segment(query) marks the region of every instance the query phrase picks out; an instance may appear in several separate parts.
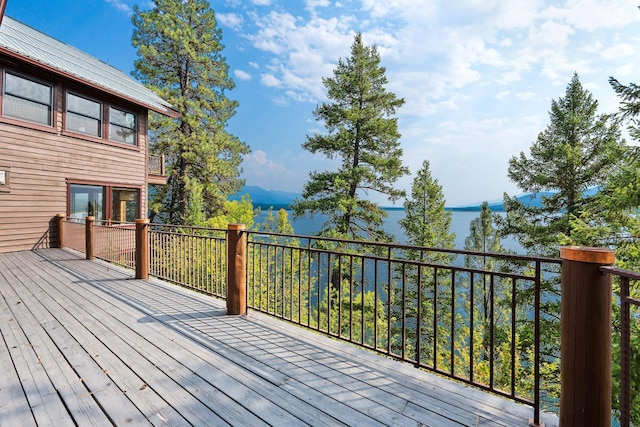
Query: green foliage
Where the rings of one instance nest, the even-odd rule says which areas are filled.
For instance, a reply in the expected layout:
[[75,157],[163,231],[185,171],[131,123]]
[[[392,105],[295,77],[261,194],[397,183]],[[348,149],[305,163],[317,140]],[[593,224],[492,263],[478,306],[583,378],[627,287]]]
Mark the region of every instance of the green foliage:
[[[445,355],[450,347],[449,335],[452,320],[449,311],[452,296],[451,292],[452,282],[447,276],[438,280],[436,290],[435,269],[412,264],[406,264],[396,271],[397,276],[391,296],[392,312],[392,348],[396,353],[409,358],[419,358],[421,362],[439,369],[446,369],[440,365],[449,359]],[[454,248],[455,234],[450,232],[451,212],[445,210],[445,201],[441,186],[431,176],[429,161],[425,160],[412,183],[411,197],[404,202],[405,217],[399,221],[410,244],[427,248]],[[406,259],[427,263],[446,265],[453,261],[452,255],[446,253],[426,250],[408,250]],[[435,324],[429,321],[435,318],[439,319]],[[416,327],[424,323],[419,332]]]
[[532,145],[529,157],[522,153],[509,161],[509,177],[524,193],[554,192],[553,196],[542,196],[542,207],[528,206],[514,197],[505,196],[506,221],[501,226],[503,235],[514,235],[529,253],[544,256],[558,256],[558,249],[563,240],[572,236],[571,218],[577,217],[594,202],[594,197],[585,195],[587,189],[604,186],[608,178],[619,166],[624,147],[617,121],[606,115],[597,115],[598,102],[582,87],[575,73],[566,90],[565,97],[552,101],[549,124]]
[[[502,245],[499,230],[495,225],[498,219],[488,206],[488,202],[482,202],[480,216],[470,222],[470,233],[465,239],[465,250],[472,251],[498,253],[504,252],[504,248]],[[483,268],[486,266],[486,257],[483,258],[479,264],[476,263],[477,259],[474,257],[467,257],[466,262],[467,266],[477,266]],[[494,268],[490,264],[489,269]]]
[[[452,216],[451,212],[445,210],[445,201],[443,191],[437,180],[432,179],[429,162],[425,160],[413,181],[411,193],[411,198],[406,200],[404,204],[405,212],[405,217],[399,221],[402,228],[410,243],[414,245],[433,248],[454,248],[455,234],[450,232],[450,228]],[[423,250],[420,254],[426,254]]]
[[393,202],[405,194],[392,186],[396,180],[409,172],[401,163],[402,150],[399,144],[400,135],[397,128],[397,119],[391,117],[404,101],[384,88],[387,83],[385,68],[380,66],[380,58],[375,46],[369,47],[363,44],[361,34],[357,34],[351,49],[351,56],[345,61],[339,59],[333,78],[324,78],[323,82],[332,103],[323,103],[314,110],[315,119],[323,122],[328,132],[309,136],[303,147],[312,153],[321,153],[330,158],[339,158],[342,166],[336,171],[313,172],[303,191],[303,199],[295,202],[293,208],[296,216],[319,213],[327,214],[329,218],[320,234],[325,234],[333,229],[339,237],[375,240],[390,240],[382,227],[386,213],[377,205],[363,198],[363,194],[373,191],[386,195]]
[[259,211],[254,209],[249,194],[244,194],[240,200],[229,200],[224,202],[222,213],[206,220],[203,226],[212,228],[225,229],[227,228],[228,224],[244,224],[247,229],[252,229],[254,222],[254,218],[258,215]]
[[294,229],[290,222],[288,218],[288,212],[284,209],[279,210],[275,216],[273,213],[273,208],[269,208],[265,219],[260,225],[260,231],[279,233],[284,234],[294,234]]
[[165,154],[169,176],[167,185],[155,188],[151,215],[169,223],[190,225],[216,215],[221,211],[228,196],[241,188],[242,182],[239,178],[242,155],[249,151],[248,146],[226,131],[226,123],[235,113],[238,103],[227,98],[225,92],[235,86],[228,74],[228,67],[222,54],[221,34],[213,11],[205,0],[154,0],[152,9],[144,11],[134,6],[132,43],[137,50],[138,58],[135,62],[135,77],[170,103],[178,112],[178,119],[153,114],[150,118],[150,151]]

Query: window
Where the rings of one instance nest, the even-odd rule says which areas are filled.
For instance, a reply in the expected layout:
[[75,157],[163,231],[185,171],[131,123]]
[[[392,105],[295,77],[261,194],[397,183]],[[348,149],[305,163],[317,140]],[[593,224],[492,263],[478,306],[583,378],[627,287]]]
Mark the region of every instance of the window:
[[115,141],[131,145],[137,145],[137,137],[136,115],[110,106],[109,111],[109,139]]
[[0,193],[3,192],[9,192],[10,188],[10,171],[8,167],[4,167],[0,166]]
[[98,137],[102,136],[102,104],[98,102],[71,93],[67,93],[66,102],[66,129]]
[[69,190],[69,214],[71,218],[84,221],[87,216],[94,216],[97,221],[135,222],[139,214],[140,189],[136,189],[96,185],[71,184]]
[[52,125],[53,96],[52,95],[53,91],[52,86],[35,81],[9,72],[5,72],[4,77],[3,104],[3,114],[6,116],[25,120],[50,126]]
[[105,188],[101,186],[83,185],[70,185],[70,218],[75,219],[83,220],[88,216],[94,216],[97,221],[101,221],[104,217],[104,208],[103,204]]
[[135,222],[135,220],[138,216],[138,208],[139,192],[138,190],[122,188],[112,188],[112,211],[111,220],[121,222]]

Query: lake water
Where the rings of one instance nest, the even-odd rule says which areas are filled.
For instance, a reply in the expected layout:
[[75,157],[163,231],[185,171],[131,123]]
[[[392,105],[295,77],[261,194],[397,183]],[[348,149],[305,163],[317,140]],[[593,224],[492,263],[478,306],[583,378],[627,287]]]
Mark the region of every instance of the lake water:
[[[469,234],[469,228],[471,221],[480,216],[480,212],[457,211],[453,211],[450,231],[456,234],[455,241],[456,249],[464,249],[464,243],[465,239]],[[295,234],[304,235],[313,235],[320,231],[327,217],[323,215],[317,215],[312,218],[306,216],[301,218],[293,219],[292,211],[288,211],[289,215],[289,219],[293,226]],[[405,210],[391,210],[387,212],[387,217],[385,223],[385,230],[396,237],[397,241],[401,243],[406,243],[407,239],[402,229],[399,224],[399,220],[405,217]],[[519,253],[524,253],[522,249],[518,243],[512,239],[505,239],[502,243],[505,249],[509,249]],[[257,218],[255,223],[260,223],[264,221],[267,212],[264,209]]]

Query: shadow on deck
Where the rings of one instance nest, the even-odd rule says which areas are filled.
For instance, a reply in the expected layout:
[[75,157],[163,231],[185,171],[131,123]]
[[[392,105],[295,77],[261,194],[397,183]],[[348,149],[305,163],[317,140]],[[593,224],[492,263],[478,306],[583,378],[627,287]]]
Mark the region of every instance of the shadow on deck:
[[[225,303],[157,280],[132,280],[132,272],[100,261],[86,261],[74,253],[56,248],[38,251],[0,254],[0,425],[183,425],[286,425],[527,426],[531,408],[482,392],[254,312],[247,316],[226,316]],[[549,426],[558,426],[557,417],[543,413],[542,420]]]

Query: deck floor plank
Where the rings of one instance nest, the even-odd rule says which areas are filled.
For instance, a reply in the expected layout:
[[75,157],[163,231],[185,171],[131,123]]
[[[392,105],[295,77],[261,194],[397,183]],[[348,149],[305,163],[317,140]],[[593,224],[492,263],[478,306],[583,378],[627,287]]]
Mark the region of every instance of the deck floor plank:
[[[84,290],[77,286],[72,289],[54,281],[50,281],[51,287],[46,298],[52,308],[57,304],[60,310],[58,316],[87,354],[95,354],[97,364],[110,380],[118,386],[121,396],[125,395],[144,416],[144,421],[165,423],[171,425],[181,425],[187,423],[195,425],[226,424],[223,420],[214,416],[212,411],[191,395],[180,385],[176,384],[143,355],[155,353],[162,355],[162,351],[156,348],[145,348],[140,345],[145,341],[138,336],[129,336],[130,340],[125,340],[115,333],[127,335],[128,330],[108,323],[112,317],[105,313],[114,309],[113,305],[92,306],[85,300],[78,304],[73,302]],[[128,418],[118,421],[131,423],[131,414],[138,415],[132,410],[126,411],[120,410]],[[185,408],[182,415],[176,410],[175,406]],[[118,401],[116,408],[124,403]],[[162,395],[155,390],[162,389]],[[114,354],[115,348],[119,354]]]
[[[48,423],[62,415],[61,426],[76,419],[100,421],[100,410],[117,425],[148,423],[156,425],[409,425],[442,427],[465,426],[525,426],[532,413],[531,408],[465,386],[258,313],[247,316],[225,316],[225,303],[155,279],[144,281],[130,279],[133,272],[99,261],[87,261],[70,251],[51,249],[42,251],[0,254],[0,366],[12,372],[0,374],[0,425],[9,425],[4,414],[20,420],[19,424]],[[63,405],[65,413],[41,411],[45,401],[53,408]],[[557,417],[542,416],[548,427],[557,426]],[[37,361],[34,369],[23,361]],[[82,398],[94,402],[84,407]]]
[[[232,338],[240,333],[252,337],[255,342],[250,345],[251,350],[262,345],[268,345],[269,337],[259,330],[261,337],[257,338],[256,331],[247,329],[245,318],[239,317],[224,318],[219,315],[225,311],[219,307],[215,311],[215,322],[225,326],[215,328],[213,335],[196,335],[192,330],[202,330],[187,320],[197,318],[208,318],[212,316],[201,316],[203,312],[212,314],[210,302],[206,297],[203,307],[203,297],[188,292],[190,300],[186,304],[184,297],[180,300],[165,298],[166,287],[160,289],[144,290],[131,288],[137,294],[136,298],[140,299],[145,297],[144,292],[150,292],[146,297],[154,300],[148,304],[165,313],[173,313],[169,315],[175,322],[162,318],[172,324],[186,324],[190,326],[188,335],[208,346],[215,352],[235,360],[234,364],[240,362],[243,371],[249,370],[270,383],[278,385],[280,391],[287,390],[290,394],[281,397],[285,400],[274,400],[271,387],[262,393],[281,405],[297,397],[298,404],[286,405],[307,423],[319,423],[323,425],[329,425],[345,423],[349,425],[375,425],[381,423],[367,414],[359,414],[343,402],[329,396],[325,390],[317,391],[287,375],[283,375],[282,369],[273,369],[254,356],[233,349],[229,351],[226,337]],[[126,286],[131,286],[130,282],[109,282],[111,286],[119,286],[115,291],[124,298]],[[244,387],[252,388],[261,387],[254,376],[249,376]],[[178,288],[172,290],[172,294],[184,291]],[[340,420],[335,419],[335,413],[340,414]],[[175,307],[184,307],[182,312]],[[307,406],[314,405],[319,409]],[[179,329],[185,330],[184,326]]]
[[[349,409],[348,405],[334,399],[321,392],[312,393],[309,387],[298,385],[302,390],[294,390],[293,394],[282,393],[282,391],[290,389],[292,383],[298,383],[291,376],[283,375],[280,369],[265,368],[263,361],[241,352],[231,351],[220,345],[220,341],[224,340],[225,345],[230,344],[218,334],[207,336],[194,336],[192,332],[190,336],[201,341],[205,345],[216,343],[211,349],[216,352],[220,351],[223,358],[221,362],[227,364],[227,370],[231,369],[235,376],[239,376],[245,379],[244,384],[245,389],[253,389],[282,406],[286,407],[302,421],[306,423],[318,423],[322,425],[346,424],[351,425],[374,425],[378,422],[371,417],[358,415]],[[184,299],[178,301],[174,299],[167,303],[170,307],[190,307],[189,311],[175,312],[170,316],[177,322],[183,323],[185,319],[197,317],[202,318],[201,313],[193,309],[207,309],[196,305],[203,302],[199,299],[185,304]],[[243,318],[231,318],[227,321],[219,316],[225,311],[220,308],[216,309],[214,314],[208,305],[208,317],[215,316],[216,322],[229,323],[230,330],[238,334],[239,326],[244,323]],[[162,292],[154,289],[148,296],[159,300],[150,305],[157,306],[162,301],[166,301]],[[270,380],[266,382],[256,382],[255,376],[242,375],[247,369],[252,370],[255,366],[259,366],[254,372],[261,377]],[[122,295],[126,286],[131,286],[129,282],[111,282],[111,286],[118,286],[118,292]],[[274,399],[273,391],[279,391],[282,399]],[[138,289],[130,289],[138,294],[139,299],[144,292]],[[337,419],[332,415],[337,410],[341,415],[341,420]],[[259,339],[263,346],[268,341],[269,337]],[[276,419],[277,425],[282,423],[283,419]],[[303,400],[295,399],[294,395],[300,396]],[[237,365],[238,358],[242,359],[242,363]],[[232,356],[235,360],[225,359]],[[231,333],[224,333],[231,338]],[[255,348],[255,343],[249,347]],[[279,387],[273,387],[274,382]],[[317,406],[319,410],[309,404]],[[180,288],[173,291],[182,291]]]
[[[20,265],[15,258],[12,267],[14,271],[21,270],[25,277],[20,277],[14,286],[22,286],[21,294],[34,311],[39,312],[40,318],[48,334],[65,351],[62,359],[73,369],[74,375],[81,379],[82,383],[86,388],[86,392],[81,395],[90,395],[103,409],[110,422],[119,425],[150,425],[149,421],[138,409],[122,389],[118,388],[111,374],[119,371],[104,364],[109,358],[110,350],[103,346],[98,348],[86,344],[87,341],[96,341],[95,337],[69,315],[67,310],[52,303],[51,292],[55,291],[53,287],[38,297],[27,298],[32,288],[36,286],[38,276],[28,276],[25,270],[33,270],[32,266]],[[125,367],[124,374],[128,373]]]
[[[29,335],[31,345],[38,356],[39,361],[42,365],[57,392],[60,396],[67,410],[79,425],[106,426],[112,424],[84,385],[82,380],[66,361],[64,352],[67,348],[68,336],[62,341],[55,341],[47,331],[51,328],[48,322],[44,320],[36,321],[37,312],[27,314],[14,312],[18,323],[32,331]],[[26,293],[21,293],[23,304],[28,308],[38,304],[32,304]],[[6,293],[11,297],[19,298],[14,289],[8,289],[14,293]],[[58,343],[62,344],[62,348],[58,347]]]

